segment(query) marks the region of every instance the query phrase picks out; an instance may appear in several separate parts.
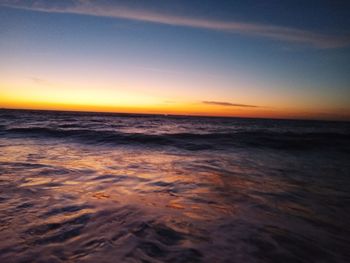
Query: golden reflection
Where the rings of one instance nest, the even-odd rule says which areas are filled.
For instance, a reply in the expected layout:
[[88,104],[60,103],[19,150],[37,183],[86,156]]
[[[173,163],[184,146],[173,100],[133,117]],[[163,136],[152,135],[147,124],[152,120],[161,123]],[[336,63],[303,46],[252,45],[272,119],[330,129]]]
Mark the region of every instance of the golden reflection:
[[[155,210],[161,214],[173,213],[196,220],[204,220],[218,218],[228,214],[233,215],[239,212],[241,208],[225,196],[233,196],[237,193],[257,192],[261,191],[261,185],[264,185],[263,190],[273,194],[285,191],[290,186],[280,181],[274,181],[274,177],[264,178],[254,176],[255,168],[244,168],[239,165],[232,165],[235,156],[230,156],[231,164],[225,163],[225,159],[221,159],[221,166],[226,168],[219,170],[207,162],[209,156],[192,154],[188,154],[185,159],[180,155],[163,153],[155,151],[136,152],[125,148],[112,149],[104,146],[97,152],[88,145],[69,144],[69,145],[62,144],[51,147],[44,145],[39,145],[28,139],[24,144],[16,144],[4,147],[1,160],[12,160],[15,155],[17,162],[28,162],[28,156],[43,156],[39,159],[41,165],[33,170],[29,167],[27,171],[23,170],[19,171],[16,176],[23,179],[20,186],[24,188],[49,191],[51,195],[58,199],[64,196],[75,199],[80,203],[88,203],[95,204],[93,200],[122,205],[132,205],[148,210]],[[255,193],[248,196],[256,202],[263,204],[269,203],[269,199]],[[251,173],[251,177],[240,176],[240,174]],[[45,176],[34,176],[39,173],[45,174]],[[34,165],[36,160],[31,160]]]
[[97,199],[106,199],[110,198],[110,195],[103,193],[99,192],[92,195],[92,196]]

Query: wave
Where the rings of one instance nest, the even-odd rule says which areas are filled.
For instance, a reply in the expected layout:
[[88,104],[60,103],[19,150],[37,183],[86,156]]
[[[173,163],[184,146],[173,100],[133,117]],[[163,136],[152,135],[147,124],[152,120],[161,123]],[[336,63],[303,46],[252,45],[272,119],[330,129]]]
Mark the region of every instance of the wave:
[[78,129],[62,129],[38,127],[28,127],[26,128],[18,128],[2,129],[2,133],[6,135],[16,135],[28,137],[43,138],[54,138],[71,139],[91,144],[107,144],[149,146],[170,146],[193,150],[226,149],[230,147],[245,147],[268,148],[287,150],[302,150],[323,148],[350,152],[350,137],[348,134],[336,133],[319,133],[315,132],[305,133],[264,131],[245,131],[221,133],[209,133],[205,134],[187,133],[161,134],[157,135],[153,134],[135,133],[124,133],[116,131],[108,130]]

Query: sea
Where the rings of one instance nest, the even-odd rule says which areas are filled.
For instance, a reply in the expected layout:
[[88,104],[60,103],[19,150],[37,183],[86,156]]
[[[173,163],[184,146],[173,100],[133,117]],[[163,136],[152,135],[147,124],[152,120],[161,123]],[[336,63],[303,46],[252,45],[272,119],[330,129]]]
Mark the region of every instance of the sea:
[[0,262],[99,262],[269,262],[350,262],[350,122],[317,121],[177,116],[104,113],[16,110],[0,110]]

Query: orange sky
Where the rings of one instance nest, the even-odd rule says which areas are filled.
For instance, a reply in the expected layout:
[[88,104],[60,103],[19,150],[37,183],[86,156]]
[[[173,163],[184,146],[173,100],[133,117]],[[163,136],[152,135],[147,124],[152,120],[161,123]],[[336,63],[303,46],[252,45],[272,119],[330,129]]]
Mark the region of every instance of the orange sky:
[[0,22],[4,29],[0,44],[0,107],[5,108],[69,110],[173,114],[280,118],[334,119],[350,120],[349,87],[349,75],[345,74],[348,63],[346,57],[347,41],[340,37],[334,38],[329,35],[291,27],[234,21],[221,21],[220,17],[199,19],[178,14],[154,13],[147,9],[141,10],[128,7],[126,13],[120,12],[121,8],[111,2],[111,6],[86,5],[81,1],[74,7],[59,8],[48,4],[41,8],[19,1],[13,4],[0,5]]

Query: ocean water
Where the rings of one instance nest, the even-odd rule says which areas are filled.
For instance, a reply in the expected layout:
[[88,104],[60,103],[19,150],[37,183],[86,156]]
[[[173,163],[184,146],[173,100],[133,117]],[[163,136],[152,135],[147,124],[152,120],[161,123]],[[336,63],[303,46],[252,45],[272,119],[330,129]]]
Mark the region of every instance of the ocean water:
[[332,122],[223,118],[59,112],[0,110],[0,262],[249,262],[350,262],[350,123]]

